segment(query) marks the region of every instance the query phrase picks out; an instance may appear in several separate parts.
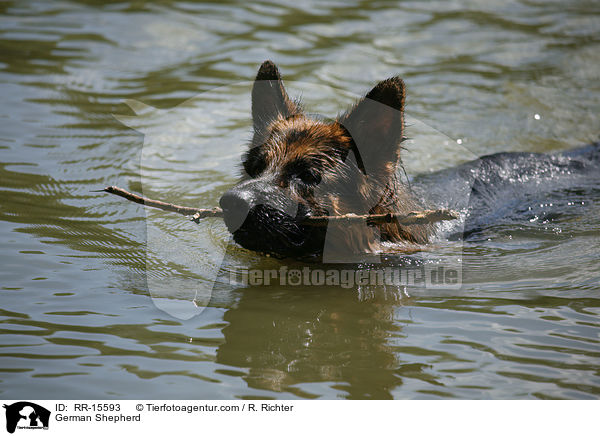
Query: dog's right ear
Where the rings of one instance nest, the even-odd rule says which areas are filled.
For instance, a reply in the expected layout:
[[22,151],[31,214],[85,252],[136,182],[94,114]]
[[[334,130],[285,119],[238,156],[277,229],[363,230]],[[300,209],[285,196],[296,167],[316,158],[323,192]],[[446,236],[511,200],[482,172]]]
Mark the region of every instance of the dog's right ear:
[[299,108],[288,96],[283,84],[278,68],[272,61],[266,60],[260,67],[253,86],[252,95],[252,115],[254,128],[255,132],[262,131],[268,124],[279,116],[288,117],[298,112]]
[[358,102],[347,112],[337,119],[348,131],[354,142],[354,151],[359,165],[365,174],[375,175],[381,173],[383,169],[393,172],[400,158],[401,143],[404,138],[404,111],[405,89],[403,81],[398,77],[393,77],[378,83],[363,99]]

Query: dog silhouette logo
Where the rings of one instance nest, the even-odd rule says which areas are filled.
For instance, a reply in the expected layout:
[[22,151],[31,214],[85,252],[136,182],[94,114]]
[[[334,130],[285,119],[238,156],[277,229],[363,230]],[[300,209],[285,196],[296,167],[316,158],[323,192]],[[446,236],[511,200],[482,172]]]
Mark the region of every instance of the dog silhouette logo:
[[22,401],[23,402],[17,402],[10,405],[2,405],[6,410],[6,428],[8,432],[12,434],[18,426],[19,429],[48,429],[50,416],[51,412],[45,408],[34,403]]

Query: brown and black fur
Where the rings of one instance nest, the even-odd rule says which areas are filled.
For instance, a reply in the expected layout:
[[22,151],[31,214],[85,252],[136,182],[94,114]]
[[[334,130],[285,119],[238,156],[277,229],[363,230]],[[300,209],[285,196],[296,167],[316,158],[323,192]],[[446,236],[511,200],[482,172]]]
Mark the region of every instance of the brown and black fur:
[[419,203],[398,177],[401,161],[401,144],[404,139],[404,108],[405,90],[403,81],[395,76],[379,83],[362,99],[346,112],[331,121],[309,117],[298,102],[289,99],[277,68],[271,61],[265,61],[259,69],[252,91],[252,114],[254,131],[251,143],[243,158],[243,174],[240,182],[222,196],[220,203],[224,211],[225,222],[236,242],[248,249],[284,256],[300,257],[321,256],[326,243],[343,253],[376,253],[382,251],[382,243],[402,245],[427,243],[433,232],[432,225],[401,226],[397,223],[383,224],[374,228],[363,225],[346,225],[337,227],[317,228],[303,225],[302,220],[309,216],[379,213],[402,213],[421,209]]

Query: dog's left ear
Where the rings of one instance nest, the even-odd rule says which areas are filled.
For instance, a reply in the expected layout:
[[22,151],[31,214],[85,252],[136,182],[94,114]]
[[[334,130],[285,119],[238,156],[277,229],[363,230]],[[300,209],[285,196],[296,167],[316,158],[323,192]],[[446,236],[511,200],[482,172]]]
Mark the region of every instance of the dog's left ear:
[[403,140],[404,126],[404,111],[405,89],[403,81],[398,77],[392,77],[376,85],[369,93],[342,116],[338,120],[349,132],[353,139],[358,153],[357,160],[362,161],[364,172],[368,173],[379,168],[381,164],[395,163],[399,160],[400,144]]
[[299,111],[299,107],[289,98],[285,89],[277,66],[272,61],[266,60],[260,67],[253,86],[252,95],[252,113],[254,128],[257,132],[265,128],[268,124],[279,116],[288,117]]

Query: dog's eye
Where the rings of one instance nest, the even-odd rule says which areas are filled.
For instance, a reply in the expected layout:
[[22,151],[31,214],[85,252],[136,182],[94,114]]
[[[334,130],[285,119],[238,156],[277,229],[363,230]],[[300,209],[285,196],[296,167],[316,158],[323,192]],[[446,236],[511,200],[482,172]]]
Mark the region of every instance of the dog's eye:
[[321,174],[319,170],[318,163],[307,159],[297,159],[287,163],[282,173],[283,180],[294,180],[302,185],[311,186],[319,184],[321,181]]
[[264,150],[260,147],[254,147],[247,151],[244,157],[243,164],[244,169],[249,176],[253,178],[259,176],[265,169],[267,165]]
[[302,182],[303,183],[307,185],[318,185],[321,181],[321,175],[315,170],[306,170],[299,173],[298,177]]

